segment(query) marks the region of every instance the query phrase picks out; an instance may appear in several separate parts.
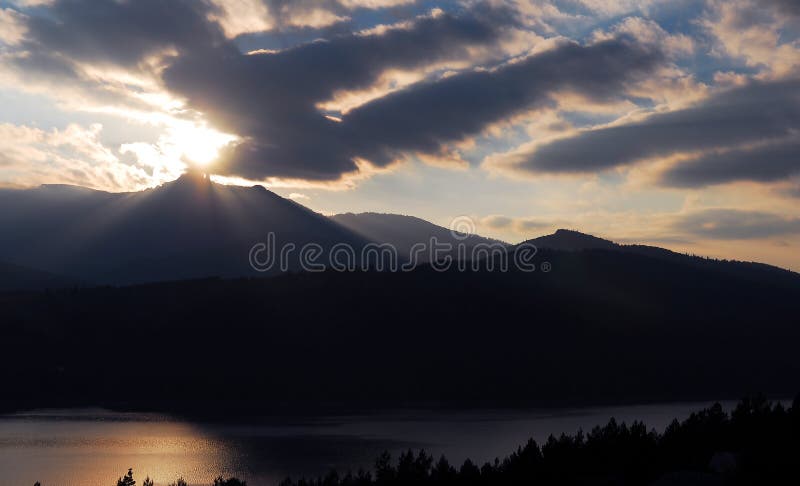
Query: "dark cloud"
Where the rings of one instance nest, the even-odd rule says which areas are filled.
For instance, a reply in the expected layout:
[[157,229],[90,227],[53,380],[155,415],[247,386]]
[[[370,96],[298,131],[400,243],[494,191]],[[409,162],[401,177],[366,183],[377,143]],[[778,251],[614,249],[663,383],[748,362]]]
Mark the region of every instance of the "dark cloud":
[[358,90],[370,87],[386,69],[415,69],[440,60],[467,58],[471,47],[496,43],[507,24],[497,22],[497,15],[476,15],[472,13],[456,16],[447,14],[419,19],[409,28],[389,30],[385,33],[372,35],[351,34],[308,44],[271,54],[235,55],[228,52],[202,53],[180,57],[163,75],[167,86],[209,117],[216,126],[246,138],[243,143],[224,154],[217,170],[246,177],[284,176],[314,179],[337,179],[344,173],[357,170],[352,158],[358,154],[354,144],[358,138],[347,123],[338,123],[327,118],[316,108],[316,104],[329,99],[339,90]]
[[220,127],[245,137],[245,142],[225,153],[219,167],[230,174],[251,178],[276,176],[331,180],[356,170],[355,158],[363,158],[383,167],[407,152],[437,153],[443,144],[472,135],[491,123],[532,108],[554,105],[553,92],[570,89],[599,100],[619,97],[625,83],[652,71],[663,59],[663,55],[627,39],[615,39],[588,46],[565,44],[552,50],[496,69],[471,71],[412,86],[354,109],[339,122],[328,120],[314,105],[329,98],[338,90],[367,88],[389,67],[411,69],[443,58],[456,57],[469,46],[496,41],[507,24],[502,11],[482,10],[480,16],[474,12],[460,16],[444,15],[417,21],[412,28],[371,36],[351,35],[271,54],[252,56],[184,57],[164,73],[169,88],[184,96]]
[[142,64],[149,56],[169,53],[179,56],[190,51],[196,53],[210,50],[236,52],[224,37],[221,28],[207,17],[217,9],[205,0],[176,0],[167,2],[159,0],[116,1],[111,0],[55,0],[53,4],[25,11],[25,34],[23,40],[2,59],[13,70],[20,81],[46,87],[57,95],[69,93],[67,101],[75,102],[74,95],[78,93],[93,102],[105,105],[123,104],[128,108],[148,110],[153,108],[138,97],[135,86],[127,89],[86,73],[85,66],[101,67],[114,66],[128,70],[149,69]]
[[744,180],[763,182],[779,181],[794,174],[800,173],[800,141],[796,138],[753,148],[710,153],[681,163],[669,169],[662,175],[661,182],[665,185],[675,187],[695,187]]
[[[519,163],[519,168],[535,172],[590,172],[633,163],[651,157],[666,156],[685,152],[735,147],[750,143],[766,142],[791,136],[800,126],[800,80],[766,83],[754,83],[718,94],[693,107],[661,114],[655,114],[640,122],[581,132],[574,136],[557,140],[539,147],[534,152],[525,155]],[[731,159],[740,174],[747,172],[743,161]],[[778,162],[770,170],[773,174],[788,164]],[[712,157],[709,161],[710,166],[719,161]]]
[[489,124],[528,110],[557,104],[552,95],[558,91],[573,91],[596,100],[608,100],[623,96],[625,83],[648,74],[662,61],[661,53],[652,51],[626,39],[615,39],[588,46],[569,43],[519,62],[507,65],[491,71],[474,71],[414,87],[374,101],[351,112],[343,121],[358,135],[358,144],[362,153],[372,160],[383,162],[391,159],[399,151],[436,152],[443,143],[459,140],[476,133]]
[[[480,132],[486,125],[528,110],[555,105],[554,92],[575,91],[599,101],[623,96],[625,84],[646,75],[665,60],[661,52],[630,39],[620,38],[585,46],[568,43],[521,61],[486,70],[472,70],[415,85],[360,106],[334,122],[316,107],[342,90],[369,89],[387,69],[416,70],[444,60],[474,60],[475,47],[499,49],[499,41],[509,38],[510,29],[519,27],[513,10],[477,3],[467,10],[414,19],[408,26],[369,34],[351,33],[273,53],[243,55],[210,18],[221,12],[209,1],[179,0],[165,2],[158,0],[117,1],[59,0],[29,18],[27,38],[22,46],[27,55],[14,59],[21,71],[51,72],[51,78],[84,82],[73,61],[134,67],[149,55],[175,50],[162,76],[167,89],[187,100],[188,106],[203,113],[216,128],[241,136],[242,143],[224,150],[215,168],[218,173],[257,179],[272,176],[332,181],[357,170],[356,160],[362,158],[382,167],[412,152],[438,153],[443,145]],[[284,2],[266,2],[279,12]],[[322,2],[331,7],[343,2]]]
[[760,0],[764,4],[775,7],[783,14],[792,16],[796,16],[800,17],[800,3],[796,0]]
[[218,25],[208,20],[208,15],[216,10],[209,2],[202,0],[173,0],[166,2],[162,0],[111,1],[99,0],[57,0],[42,13],[29,16],[26,25],[28,31],[23,48],[29,51],[44,50],[61,54],[72,59],[90,62],[102,62],[120,65],[136,64],[148,55],[160,52],[167,48],[172,48],[182,52],[189,50],[195,51],[224,43],[224,37]]
[[800,218],[794,218],[766,212],[729,209],[706,209],[679,216],[672,224],[674,230],[699,237],[725,240],[754,239],[788,235],[800,234]]

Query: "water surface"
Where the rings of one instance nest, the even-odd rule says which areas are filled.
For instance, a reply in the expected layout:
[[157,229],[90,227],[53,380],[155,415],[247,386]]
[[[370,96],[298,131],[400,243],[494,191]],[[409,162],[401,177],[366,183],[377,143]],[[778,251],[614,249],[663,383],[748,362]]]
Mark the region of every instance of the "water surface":
[[[99,409],[75,410],[48,410],[0,416],[0,486],[25,486],[41,480],[43,486],[114,486],[116,478],[132,466],[139,485],[148,474],[159,485],[165,485],[183,476],[190,484],[208,484],[218,475],[234,475],[246,480],[250,486],[273,485],[288,475],[297,476],[323,474],[331,468],[346,469],[370,468],[379,452],[387,449],[395,455],[408,448],[423,448],[437,456],[444,454],[456,465],[468,457],[480,463],[508,454],[531,437],[541,442],[551,434],[572,433],[606,423],[611,416],[620,421],[642,420],[650,427],[660,431],[674,418],[684,419],[691,413],[712,404],[703,402],[554,410],[457,412],[407,411],[367,415],[280,419],[274,418],[251,424],[212,424],[192,423],[162,415],[113,412]],[[722,402],[726,409],[733,407],[733,402]]]

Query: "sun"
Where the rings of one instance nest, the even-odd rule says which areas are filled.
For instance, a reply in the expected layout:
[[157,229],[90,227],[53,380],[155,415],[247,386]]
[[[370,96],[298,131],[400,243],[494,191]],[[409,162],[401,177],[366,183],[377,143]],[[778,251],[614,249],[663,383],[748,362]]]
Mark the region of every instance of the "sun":
[[174,146],[181,159],[198,167],[209,168],[218,157],[220,150],[227,145],[234,142],[239,138],[234,135],[227,134],[210,127],[204,123],[185,122],[181,121],[168,129],[167,137],[170,144]]

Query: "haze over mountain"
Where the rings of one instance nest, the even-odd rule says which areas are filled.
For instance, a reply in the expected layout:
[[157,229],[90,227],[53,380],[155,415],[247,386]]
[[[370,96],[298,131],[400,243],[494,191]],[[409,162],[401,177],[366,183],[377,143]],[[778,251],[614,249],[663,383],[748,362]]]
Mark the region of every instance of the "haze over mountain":
[[[424,244],[428,247],[434,237],[438,243],[450,244],[454,246],[453,256],[457,256],[457,245],[463,246],[468,256],[476,245],[498,245],[505,247],[507,243],[473,234],[459,233],[416,217],[396,214],[387,214],[369,212],[360,214],[348,213],[338,214],[331,217],[336,222],[373,242],[391,244],[405,257],[409,257],[414,244]],[[422,261],[428,261],[430,254],[426,252],[420,255]]]

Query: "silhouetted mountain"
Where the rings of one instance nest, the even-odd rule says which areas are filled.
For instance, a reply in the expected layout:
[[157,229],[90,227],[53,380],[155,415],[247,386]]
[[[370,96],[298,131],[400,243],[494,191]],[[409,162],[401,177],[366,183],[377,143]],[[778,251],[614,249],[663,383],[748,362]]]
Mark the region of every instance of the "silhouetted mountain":
[[[526,272],[512,265],[507,272],[489,271],[486,259],[477,271],[460,271],[455,265],[445,271],[427,265],[410,272],[334,272],[292,274],[262,279],[213,279],[123,287],[8,294],[0,294],[4,353],[0,353],[0,400],[6,407],[93,404],[199,413],[259,413],[275,408],[363,407],[438,404],[448,406],[582,404],[660,400],[733,398],[755,390],[778,396],[799,390],[800,356],[795,349],[800,337],[800,276],[793,273],[767,283],[728,271],[729,262],[709,261],[703,265],[628,252],[591,249],[576,252],[541,249],[535,256],[536,271]],[[120,389],[143,390],[134,397]]]
[[306,243],[316,243],[326,249],[337,243],[348,243],[357,248],[364,245],[365,240],[323,216],[258,186],[250,187],[227,186],[213,183],[201,175],[188,174],[175,181],[153,189],[132,193],[110,193],[71,186],[49,185],[27,190],[0,189],[0,258],[12,263],[37,268],[95,283],[128,283],[216,276],[234,276],[255,275],[249,263],[249,250],[255,243],[266,242],[269,231],[275,233],[277,248],[288,242],[296,245],[295,254],[288,259],[291,268],[297,269],[297,250]]
[[611,241],[603,239],[590,235],[571,230],[563,229],[558,229],[555,233],[526,241],[532,244],[539,248],[543,248],[566,251],[578,251],[590,249],[618,249],[619,245]]
[[[458,257],[457,246],[462,245],[466,251],[465,255],[470,255],[475,245],[497,245],[508,246],[506,243],[477,235],[458,233],[416,217],[394,214],[386,214],[369,212],[360,214],[348,213],[338,214],[331,217],[334,221],[373,242],[390,244],[395,246],[401,255],[408,257],[414,244],[423,244],[430,248],[431,239],[435,238],[437,242],[453,245],[454,249],[452,256]],[[430,261],[429,255],[425,253],[419,261]]]
[[0,262],[0,291],[17,290],[34,290],[64,288],[79,285],[78,281],[53,274],[8,263]]
[[720,260],[692,255],[683,254],[659,247],[637,244],[620,244],[604,239],[572,230],[558,229],[555,233],[532,239],[523,243],[533,243],[537,248],[570,251],[604,250],[636,254],[669,261],[678,264],[706,267],[714,271],[755,281],[768,285],[784,282],[790,284],[797,281],[797,274],[791,271],[763,263],[738,261]]

